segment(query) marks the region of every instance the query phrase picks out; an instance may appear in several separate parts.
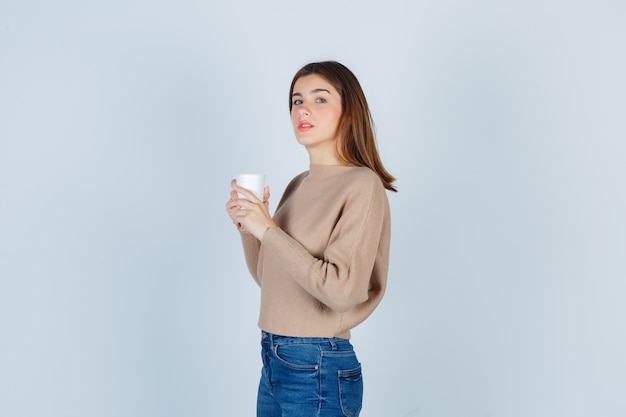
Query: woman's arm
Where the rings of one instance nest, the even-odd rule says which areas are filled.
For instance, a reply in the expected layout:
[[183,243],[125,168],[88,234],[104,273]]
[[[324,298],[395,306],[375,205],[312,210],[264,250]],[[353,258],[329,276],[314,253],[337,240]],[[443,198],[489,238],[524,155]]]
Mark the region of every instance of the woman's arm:
[[261,244],[259,240],[251,234],[242,232],[241,237],[244,253],[246,264],[250,273],[259,286],[261,285],[261,278],[258,274],[258,262]]
[[[346,312],[369,298],[370,280],[380,247],[385,253],[384,257],[388,256],[389,240],[389,211],[386,193],[378,179],[371,181],[357,192],[350,195],[340,217],[332,231],[322,258],[315,257],[301,244],[278,227],[268,229],[263,236],[262,245],[280,260],[292,278],[298,282],[308,293],[333,310],[339,312]],[[373,284],[381,287],[374,289],[380,293],[384,290],[384,282]]]
[[[258,206],[258,210],[267,212],[267,216],[269,216],[269,198],[270,196],[269,187],[265,187],[264,192],[264,201],[261,202],[248,190],[237,187],[235,180],[231,180],[231,188],[230,199],[227,203],[226,207],[230,218],[240,232],[241,236],[245,259],[249,272],[260,286],[261,278],[258,274],[257,268],[260,249],[260,240],[248,230],[244,221],[247,216],[241,211],[245,210],[242,204],[248,204]],[[247,196],[251,200],[244,200],[239,198],[238,191]]]

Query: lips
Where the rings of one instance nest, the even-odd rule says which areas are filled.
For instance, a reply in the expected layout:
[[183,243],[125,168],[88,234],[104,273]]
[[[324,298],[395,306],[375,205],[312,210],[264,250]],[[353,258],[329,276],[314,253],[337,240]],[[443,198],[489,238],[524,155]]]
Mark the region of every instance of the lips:
[[314,127],[310,122],[306,121],[302,121],[298,123],[298,130],[301,131],[307,131],[313,128]]

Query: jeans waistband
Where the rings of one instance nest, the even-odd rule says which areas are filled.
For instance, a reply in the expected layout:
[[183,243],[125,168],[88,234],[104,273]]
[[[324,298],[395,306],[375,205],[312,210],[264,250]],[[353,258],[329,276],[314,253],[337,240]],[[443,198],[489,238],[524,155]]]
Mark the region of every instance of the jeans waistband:
[[352,348],[352,346],[349,339],[338,338],[308,337],[296,337],[277,335],[262,330],[262,342],[267,342],[273,345],[276,344],[328,344],[333,347],[340,345],[346,345]]

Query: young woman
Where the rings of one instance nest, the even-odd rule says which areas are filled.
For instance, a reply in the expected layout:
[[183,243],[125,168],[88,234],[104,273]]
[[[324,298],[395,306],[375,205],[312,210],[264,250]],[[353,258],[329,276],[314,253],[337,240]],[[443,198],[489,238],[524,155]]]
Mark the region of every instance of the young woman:
[[[291,118],[296,138],[307,149],[311,166],[289,183],[272,219],[268,209],[269,187],[265,189],[263,202],[233,181],[227,212],[241,234],[247,266],[261,289],[261,303],[259,326],[262,330],[262,352],[263,366],[257,401],[257,417],[358,416],[361,408],[363,388],[361,368],[350,342],[350,330],[367,318],[380,302],[386,287],[390,239],[390,211],[385,189],[394,191],[393,178],[384,168],[378,155],[369,109],[359,82],[349,69],[337,62],[320,62],[306,65],[294,75],[289,94]],[[238,198],[238,193],[245,195],[247,199]]]

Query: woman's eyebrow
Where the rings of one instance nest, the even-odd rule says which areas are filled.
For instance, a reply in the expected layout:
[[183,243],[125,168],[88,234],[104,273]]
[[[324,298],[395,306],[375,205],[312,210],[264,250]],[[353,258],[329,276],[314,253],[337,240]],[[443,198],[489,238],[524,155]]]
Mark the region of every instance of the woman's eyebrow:
[[[331,94],[331,92],[327,89],[320,88],[316,88],[316,89],[311,90],[309,94],[315,94],[321,92],[325,92],[329,94]],[[292,97],[297,97],[295,96],[301,97],[302,95],[301,93],[297,92],[296,92],[292,94]]]
[[321,92],[325,92],[329,94],[331,94],[329,90],[328,89],[318,88],[313,90],[312,91],[311,89],[310,94],[315,94]]

